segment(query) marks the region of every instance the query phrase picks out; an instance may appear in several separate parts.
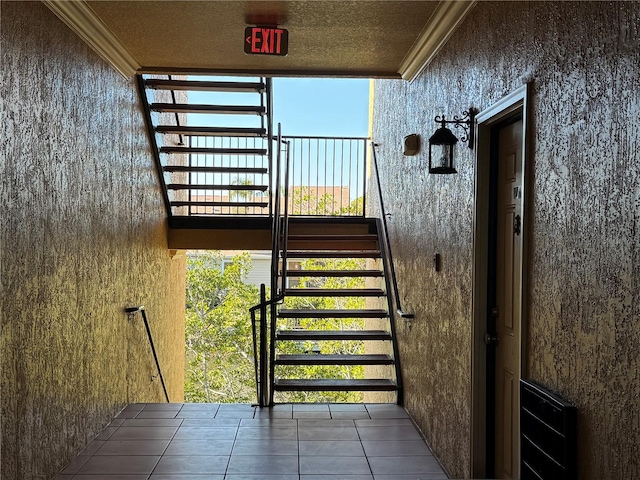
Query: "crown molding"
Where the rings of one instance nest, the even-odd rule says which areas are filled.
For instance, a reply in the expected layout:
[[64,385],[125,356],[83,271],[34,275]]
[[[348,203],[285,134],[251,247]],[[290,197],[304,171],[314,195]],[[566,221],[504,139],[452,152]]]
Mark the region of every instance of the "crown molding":
[[398,72],[405,80],[412,81],[419,75],[434,58],[463,20],[468,13],[478,1],[445,0],[440,2],[416,42],[407,54],[399,67]]
[[51,10],[85,42],[122,75],[126,78],[132,77],[141,67],[120,41],[109,29],[88,5],[85,1],[41,0]]

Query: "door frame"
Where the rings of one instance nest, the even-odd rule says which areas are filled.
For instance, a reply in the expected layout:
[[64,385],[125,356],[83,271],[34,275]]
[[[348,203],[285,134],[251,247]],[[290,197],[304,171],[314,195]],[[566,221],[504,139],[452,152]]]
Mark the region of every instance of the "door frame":
[[488,292],[487,280],[490,266],[488,262],[490,249],[489,238],[490,231],[491,135],[492,128],[514,116],[521,115],[523,132],[522,139],[522,195],[520,201],[523,221],[521,228],[522,241],[521,262],[520,268],[522,273],[521,308],[520,349],[519,373],[521,379],[526,367],[526,292],[528,287],[526,274],[528,234],[527,222],[528,168],[529,121],[532,84],[527,83],[476,115],[476,141],[475,148],[477,153],[475,174],[473,244],[472,299],[471,415],[471,462],[470,469],[472,478],[485,478],[489,462],[495,461],[486,457],[494,448],[487,450],[487,416],[488,408],[495,408],[487,403],[487,383],[488,379],[487,348],[484,337],[487,330],[489,307],[487,300]]

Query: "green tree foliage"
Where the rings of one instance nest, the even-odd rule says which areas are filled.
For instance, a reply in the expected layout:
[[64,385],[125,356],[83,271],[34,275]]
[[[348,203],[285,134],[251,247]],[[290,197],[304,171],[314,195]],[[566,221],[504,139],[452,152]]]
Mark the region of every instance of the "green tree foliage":
[[[259,302],[258,287],[244,283],[252,264],[250,255],[245,253],[234,258],[232,263],[222,268],[222,255],[218,252],[191,255],[188,260],[186,330],[187,362],[185,397],[187,402],[252,402],[256,400],[255,370],[249,308]],[[306,187],[295,187],[291,200],[294,214],[360,215],[364,200],[360,197],[338,211],[335,199],[329,193],[318,197],[311,194]],[[363,366],[328,365],[324,366],[279,366],[276,375],[281,378],[364,378]],[[364,344],[360,341],[323,341],[316,344],[309,342],[278,342],[278,353],[299,354],[309,353],[336,354],[364,354]],[[360,297],[287,297],[285,308],[300,309],[365,309],[365,299]],[[337,330],[364,330],[364,321],[360,319],[282,319],[278,323],[280,329]],[[362,402],[361,392],[284,392],[277,395],[276,402]],[[365,288],[364,279],[351,277],[324,277],[309,276],[289,280],[299,281],[300,287],[321,288]],[[364,259],[344,259],[326,260],[308,259],[301,263],[302,270],[352,270],[365,268]],[[236,197],[243,198],[248,193],[239,191]],[[240,180],[237,184],[251,184]]]
[[364,199],[362,196],[355,199],[347,206],[341,208],[338,215],[343,216],[359,216],[363,215],[364,209]]
[[293,187],[290,192],[290,215],[336,215],[336,201],[331,193],[325,193],[321,195],[314,189],[306,187]]
[[362,215],[364,211],[363,197],[359,197],[351,201],[349,205],[341,206],[332,193],[325,193],[321,195],[317,192],[315,188],[305,187],[292,187],[289,194],[290,215],[313,215],[336,216],[355,216]]
[[[238,256],[222,270],[222,255],[218,252],[208,252],[190,256],[188,260],[186,329],[187,367],[184,399],[189,402],[213,402],[230,403],[255,401],[255,376],[249,308],[258,303],[258,288],[244,282],[252,265],[248,252]],[[363,366],[328,365],[324,366],[278,366],[277,376],[284,378],[364,378]],[[293,354],[315,353],[330,354],[364,354],[364,346],[362,341],[325,341],[316,343],[307,342],[278,342],[278,352]],[[286,301],[286,308],[337,309],[364,309],[364,299],[359,297],[289,297]],[[339,330],[346,329],[363,330],[365,322],[361,319],[286,319],[279,322],[280,329],[322,329]],[[362,402],[362,394],[358,392],[283,392],[275,399],[280,402]],[[364,288],[363,278],[343,277],[309,277],[300,277],[300,287],[323,288]],[[364,269],[364,261],[359,259],[317,260],[311,259],[301,262],[302,270],[335,269]]]
[[249,308],[258,302],[259,293],[256,286],[244,283],[251,267],[251,260],[248,253],[238,255],[223,269],[223,258],[220,252],[208,252],[190,256],[188,260],[187,279],[186,337],[187,365],[185,388],[185,400],[189,402],[255,402],[255,390],[253,349]]
[[[364,378],[364,366],[325,365],[327,366],[278,366],[277,376],[283,378],[303,378],[358,379]],[[315,353],[328,354],[364,354],[364,345],[362,341],[324,341],[316,343],[308,341],[300,342],[278,342],[278,353],[295,354]],[[285,301],[286,308],[293,309],[365,309],[365,299],[361,297],[288,297]],[[279,329],[330,330],[364,330],[364,320],[360,319],[294,319],[280,320]],[[362,392],[284,392],[279,394],[278,400],[284,402],[362,402]],[[321,288],[326,289],[364,288],[364,279],[356,277],[322,277],[310,276],[300,278],[299,288]],[[361,269],[365,267],[363,259],[343,259],[327,260],[309,259],[302,262],[301,270],[348,270]]]

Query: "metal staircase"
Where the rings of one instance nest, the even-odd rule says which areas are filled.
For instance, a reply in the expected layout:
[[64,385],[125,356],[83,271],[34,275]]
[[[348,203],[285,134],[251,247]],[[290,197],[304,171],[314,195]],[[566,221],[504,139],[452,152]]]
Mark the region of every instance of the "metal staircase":
[[[401,401],[401,390],[393,314],[387,293],[389,286],[383,265],[385,252],[379,233],[378,220],[362,218],[356,219],[332,218],[312,219],[290,218],[288,228],[284,229],[286,237],[281,255],[278,284],[283,286],[284,302],[277,310],[274,326],[275,333],[272,345],[273,390],[282,401],[300,401],[302,397],[282,392],[392,392],[397,391],[397,401]],[[326,368],[306,369],[307,365]]]
[[[258,238],[260,242],[272,240],[271,292],[268,300],[266,287],[261,288],[261,303],[251,308],[258,403],[263,407],[277,402],[305,401],[305,392],[384,392],[375,394],[402,404],[402,390],[393,305],[395,299],[398,315],[403,316],[397,291],[379,184],[381,219],[364,218],[364,207],[354,216],[346,216],[355,199],[365,206],[366,139],[311,137],[316,146],[301,147],[304,138],[273,135],[271,79],[181,77],[140,75],[137,79],[170,227],[169,238],[180,248],[192,248],[194,237],[214,239],[207,248],[219,248],[221,236],[235,247],[243,236]],[[364,395],[344,397],[349,401],[364,401]],[[325,205],[326,196],[333,197],[337,205]],[[297,151],[299,155],[294,163],[290,157]],[[289,209],[298,216],[288,216]]]
[[[290,150],[288,141],[284,141],[285,149],[279,149],[275,172],[275,191],[282,193],[276,196],[272,229],[271,291],[268,298],[265,284],[261,289],[260,303],[250,309],[252,321],[257,400],[260,406],[307,401],[307,392],[321,392],[328,402],[359,402],[366,401],[403,403],[403,392],[395,320],[396,316],[410,320],[413,315],[402,310],[391,254],[374,147],[373,152],[373,170],[378,186],[380,218],[325,216],[289,216],[288,211],[293,204],[289,196]],[[323,397],[316,394],[309,396],[315,401]]]
[[271,215],[271,159],[273,133],[271,112],[271,79],[222,81],[217,80],[176,78],[169,75],[165,78],[138,76],[138,83],[157,167],[161,181],[167,214],[170,218],[178,216],[249,215]]

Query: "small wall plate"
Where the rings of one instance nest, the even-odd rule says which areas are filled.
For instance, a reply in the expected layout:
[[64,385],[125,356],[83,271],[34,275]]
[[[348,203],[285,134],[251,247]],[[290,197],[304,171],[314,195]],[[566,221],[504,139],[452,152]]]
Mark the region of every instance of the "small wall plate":
[[404,137],[403,148],[403,154],[406,156],[412,156],[417,154],[420,150],[420,136],[417,134],[412,134]]

